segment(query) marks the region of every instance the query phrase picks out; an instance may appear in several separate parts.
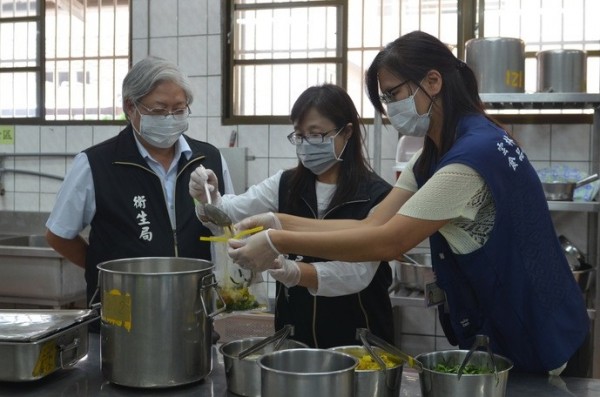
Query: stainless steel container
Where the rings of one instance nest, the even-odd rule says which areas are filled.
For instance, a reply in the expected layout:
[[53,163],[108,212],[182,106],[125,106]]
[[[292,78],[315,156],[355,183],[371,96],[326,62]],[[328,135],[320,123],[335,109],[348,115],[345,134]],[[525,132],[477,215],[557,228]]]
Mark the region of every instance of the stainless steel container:
[[468,40],[465,44],[466,62],[473,71],[478,82],[479,92],[484,93],[520,93],[524,92],[524,73],[525,59],[524,42],[520,39],[516,38],[496,37],[480,38]]
[[[399,397],[402,377],[403,363],[401,359],[394,357],[395,365],[384,370],[380,369],[362,369],[356,368],[354,376],[355,380],[355,397]],[[329,350],[336,351],[348,354],[358,359],[369,354],[364,346],[355,345],[357,346],[342,346],[330,348]],[[372,347],[376,354],[386,354],[391,357],[393,355],[378,347]]]
[[216,286],[212,263],[204,260],[184,258],[161,258],[155,257],[114,260],[99,264],[99,286],[101,293],[101,359],[102,372],[109,381],[124,386],[153,388],[175,386],[194,382],[205,378],[212,370],[211,353],[211,342],[212,318],[217,312],[211,313]]
[[261,369],[261,397],[326,397],[337,396],[354,397],[354,370],[358,363],[357,359],[349,355],[329,350],[315,349],[292,349],[265,354],[259,359],[258,363]]
[[537,91],[542,92],[586,92],[587,86],[587,75],[586,54],[584,51],[572,49],[556,49],[537,52]]
[[[220,346],[219,351],[223,356],[225,372],[228,390],[238,395],[250,397],[261,397],[261,371],[257,361],[264,354],[273,352],[274,344],[267,345],[259,352],[240,360],[237,356],[240,352],[250,347],[263,340],[263,337],[253,337],[229,342]],[[291,339],[287,339],[282,342],[279,350],[283,350],[299,348],[307,348],[308,346],[300,342]]]
[[410,253],[405,255],[402,261],[391,261],[390,264],[393,268],[394,272],[394,284],[404,288],[413,290],[424,291],[424,287],[425,283],[434,279],[430,253],[418,253],[412,254]]
[[71,367],[88,353],[88,323],[98,318],[98,314],[91,310],[28,310],[6,309],[0,311],[0,381],[28,381],[40,379],[58,370]]
[[[443,364],[447,366],[461,365],[469,350],[448,350],[421,354],[415,357],[423,366],[423,372],[419,373],[422,397],[429,397],[467,396],[472,397],[505,397],[509,371],[513,365],[510,360],[502,356],[494,354],[494,358],[497,368],[497,378],[494,373],[488,374],[463,374],[459,379],[456,373],[449,373],[439,372],[434,370],[437,364]],[[493,369],[491,359],[487,352],[474,350],[468,364]]]

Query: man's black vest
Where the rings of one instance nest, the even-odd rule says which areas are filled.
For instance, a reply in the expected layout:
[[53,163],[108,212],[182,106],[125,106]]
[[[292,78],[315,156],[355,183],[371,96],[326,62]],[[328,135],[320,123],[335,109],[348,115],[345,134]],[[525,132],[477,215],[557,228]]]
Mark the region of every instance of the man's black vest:
[[[85,150],[91,169],[95,190],[96,212],[91,224],[85,274],[89,302],[97,286],[98,272],[96,265],[104,261],[124,258],[143,257],[183,257],[198,258],[210,260],[210,243],[199,241],[199,237],[211,235],[210,231],[202,226],[195,214],[195,206],[188,187],[191,174],[197,166],[202,165],[213,170],[222,182],[222,167],[220,151],[212,145],[184,136],[192,151],[191,159],[181,156],[178,164],[174,199],[176,219],[175,231],[171,225],[161,181],[148,165],[138,150],[130,124],[116,136],[90,148]],[[220,183],[221,194],[223,189]]]
[[[388,262],[381,262],[373,279],[367,287],[358,293],[336,297],[317,297],[310,294],[307,288],[297,286],[289,289],[277,281],[277,298],[275,318],[275,326],[277,330],[288,324],[294,325],[294,338],[312,347],[327,348],[336,346],[361,344],[356,338],[356,328],[369,328],[372,333],[393,344],[394,336],[392,310],[388,289],[392,280],[391,270]],[[363,183],[359,192],[352,200],[336,207],[325,216],[329,219],[364,219],[371,209],[383,199],[392,188],[389,184],[373,173],[370,179]],[[306,204],[298,211],[292,211],[288,200],[291,171],[285,171],[282,176],[279,187],[279,212],[310,218],[314,218],[317,211],[315,185],[313,184],[297,199]],[[326,261],[319,258],[290,255],[290,259],[294,259],[309,263]]]

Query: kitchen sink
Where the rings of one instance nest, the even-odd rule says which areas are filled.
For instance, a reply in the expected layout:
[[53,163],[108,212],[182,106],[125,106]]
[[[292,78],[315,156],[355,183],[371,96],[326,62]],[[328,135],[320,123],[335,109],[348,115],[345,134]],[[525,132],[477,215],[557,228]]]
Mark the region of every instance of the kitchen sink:
[[48,306],[59,308],[85,299],[86,293],[86,288],[83,269],[64,258],[48,245],[44,235],[12,235],[0,237],[0,303]]

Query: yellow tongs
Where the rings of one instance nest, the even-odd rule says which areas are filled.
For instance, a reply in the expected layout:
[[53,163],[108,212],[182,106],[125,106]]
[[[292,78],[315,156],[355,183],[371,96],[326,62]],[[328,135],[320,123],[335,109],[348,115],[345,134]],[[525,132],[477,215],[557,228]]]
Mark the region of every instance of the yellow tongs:
[[199,241],[222,242],[227,242],[230,238],[238,239],[258,232],[264,230],[263,226],[259,226],[254,228],[244,230],[232,236],[227,234],[219,236],[201,236]]

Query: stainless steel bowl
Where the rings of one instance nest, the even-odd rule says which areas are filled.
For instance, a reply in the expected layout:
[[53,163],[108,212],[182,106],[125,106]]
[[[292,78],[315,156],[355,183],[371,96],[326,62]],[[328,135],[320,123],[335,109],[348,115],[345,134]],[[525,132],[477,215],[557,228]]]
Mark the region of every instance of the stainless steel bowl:
[[[497,377],[493,374],[463,374],[459,379],[457,374],[440,372],[434,370],[437,365],[442,363],[448,366],[460,365],[467,354],[469,350],[449,350],[420,354],[416,358],[423,366],[423,372],[419,374],[422,397],[431,397],[463,396],[476,397],[505,397],[509,370],[513,367],[513,363],[508,359],[494,353],[494,360],[497,366]],[[468,363],[481,367],[494,368],[491,359],[487,352],[479,351],[474,351]]]
[[292,349],[265,354],[259,359],[258,363],[261,368],[261,397],[307,397],[354,396],[354,370],[358,363],[356,358],[346,354],[329,350],[317,349]]
[[[394,356],[391,353],[387,353],[388,357],[396,364],[384,370],[379,369],[367,370],[355,369],[355,397],[399,397],[400,393],[403,366],[403,360]],[[330,348],[329,350],[345,353],[359,359],[364,356],[369,354],[364,346],[355,345],[353,346],[342,346]],[[387,351],[375,346],[373,348],[378,355]]]
[[405,260],[401,261],[393,261],[389,263],[394,269],[394,284],[407,289],[422,291],[424,290],[424,285],[426,281],[433,278],[433,273],[430,253],[405,254]]
[[[228,390],[240,396],[257,397],[261,397],[261,377],[260,368],[257,363],[259,358],[264,354],[273,352],[274,344],[267,345],[262,350],[257,353],[240,360],[236,355],[266,338],[260,337],[254,337],[229,342],[220,346],[219,351],[223,355],[225,372],[227,385]],[[280,350],[299,348],[307,348],[305,344],[291,339],[287,339],[282,342]]]

